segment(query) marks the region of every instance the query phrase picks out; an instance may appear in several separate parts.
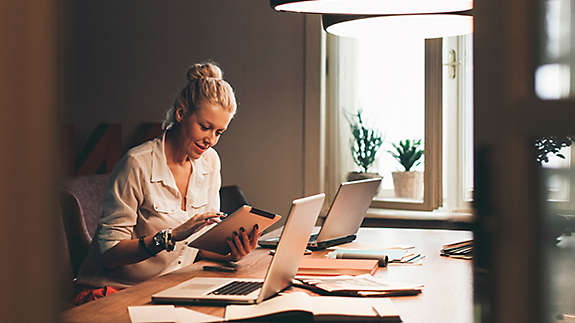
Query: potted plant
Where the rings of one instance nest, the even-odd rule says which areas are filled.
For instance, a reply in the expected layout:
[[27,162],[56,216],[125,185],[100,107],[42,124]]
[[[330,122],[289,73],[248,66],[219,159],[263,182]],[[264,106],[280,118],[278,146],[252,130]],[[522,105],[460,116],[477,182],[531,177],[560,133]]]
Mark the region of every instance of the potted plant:
[[366,125],[362,114],[362,110],[359,110],[349,119],[350,129],[352,133],[351,146],[351,151],[354,162],[361,170],[348,173],[347,180],[350,181],[377,177],[381,177],[377,172],[368,172],[370,166],[374,163],[376,155],[383,142],[381,134],[378,130],[370,128]]
[[550,136],[546,137],[537,138],[535,142],[535,146],[537,155],[536,158],[537,162],[542,165],[544,161],[546,163],[549,161],[548,154],[552,154],[563,159],[566,157],[559,152],[562,148],[571,146],[572,143],[575,138],[571,137],[562,137]]
[[396,144],[392,143],[395,150],[393,151],[388,151],[403,167],[405,171],[400,171],[392,172],[395,193],[396,197],[418,199],[422,199],[423,195],[423,173],[419,171],[412,171],[411,169],[421,163],[421,159],[423,156],[423,149],[420,148],[421,140],[414,140],[406,139]]

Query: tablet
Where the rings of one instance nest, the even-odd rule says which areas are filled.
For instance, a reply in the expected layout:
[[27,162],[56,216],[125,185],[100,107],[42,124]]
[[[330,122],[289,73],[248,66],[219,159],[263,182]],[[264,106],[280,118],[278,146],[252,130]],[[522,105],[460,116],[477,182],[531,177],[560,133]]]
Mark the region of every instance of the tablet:
[[248,235],[251,232],[255,224],[258,224],[259,230],[262,231],[280,219],[281,216],[271,213],[246,205],[244,205],[232,214],[228,216],[219,223],[189,243],[188,246],[213,252],[224,255],[228,254],[230,250],[228,245],[226,239],[233,236],[233,232],[239,233],[242,226]]

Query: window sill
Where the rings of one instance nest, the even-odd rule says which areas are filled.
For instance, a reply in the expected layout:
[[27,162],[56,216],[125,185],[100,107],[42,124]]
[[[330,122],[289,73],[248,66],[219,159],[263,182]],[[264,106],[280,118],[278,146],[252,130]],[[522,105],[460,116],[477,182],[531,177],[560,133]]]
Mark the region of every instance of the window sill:
[[378,209],[370,208],[366,215],[362,226],[408,227],[446,229],[461,229],[470,230],[474,222],[474,218],[472,214],[468,212],[450,212],[446,210],[426,211],[393,210],[389,209]]
[[428,211],[399,210],[398,210],[369,208],[365,218],[374,218],[410,220],[433,220],[456,221],[473,223],[473,215],[469,212],[449,212],[444,210]]

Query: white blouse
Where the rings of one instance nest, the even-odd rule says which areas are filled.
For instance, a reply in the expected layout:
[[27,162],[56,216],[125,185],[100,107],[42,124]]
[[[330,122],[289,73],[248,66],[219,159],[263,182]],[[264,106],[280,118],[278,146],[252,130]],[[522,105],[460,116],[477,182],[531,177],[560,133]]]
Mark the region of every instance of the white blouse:
[[220,169],[221,165],[217,152],[211,148],[202,154],[200,158],[192,161],[192,170],[186,195],[186,211],[181,209],[182,197],[167,163],[164,151],[165,136],[149,141],[131,149],[116,166],[111,174],[103,204],[103,212],[89,253],[80,270],[79,283],[95,286],[128,286],[178,269],[194,262],[198,251],[186,244],[209,228],[207,227],[192,235],[183,241],[177,242],[174,250],[170,252],[164,251],[141,262],[110,269],[103,267],[100,258],[101,254],[123,240],[152,235],[163,229],[176,227],[195,215],[207,212],[218,212],[220,207],[219,192],[221,184]]

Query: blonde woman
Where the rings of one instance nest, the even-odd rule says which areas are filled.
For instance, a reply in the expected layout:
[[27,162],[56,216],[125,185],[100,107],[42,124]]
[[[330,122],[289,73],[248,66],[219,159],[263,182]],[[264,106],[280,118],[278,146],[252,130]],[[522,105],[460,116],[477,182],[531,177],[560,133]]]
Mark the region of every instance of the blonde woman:
[[238,261],[256,247],[260,232],[257,227],[244,228],[226,240],[232,253],[224,256],[188,247],[187,243],[206,230],[208,226],[219,221],[219,190],[221,185],[219,156],[213,148],[228,127],[236,111],[236,102],[232,87],[223,79],[221,69],[213,63],[194,64],[187,72],[187,84],[180,92],[162,124],[163,132],[161,137],[144,143],[132,149],[125,155],[112,172],[103,204],[103,213],[89,255],[81,267],[79,277],[79,291],[76,298],[78,304],[110,293],[119,288],[135,284],[153,277],[167,273],[191,264],[198,258]]

